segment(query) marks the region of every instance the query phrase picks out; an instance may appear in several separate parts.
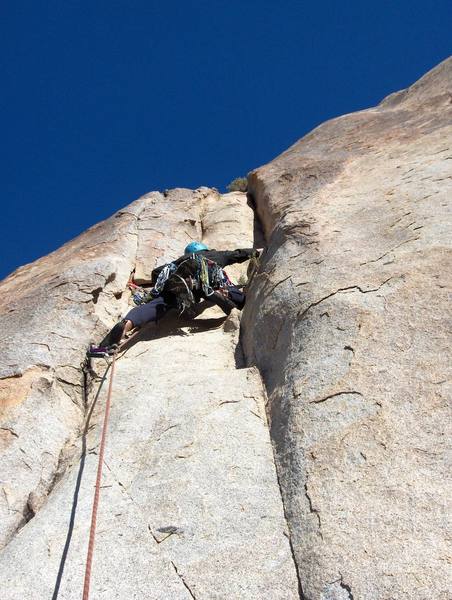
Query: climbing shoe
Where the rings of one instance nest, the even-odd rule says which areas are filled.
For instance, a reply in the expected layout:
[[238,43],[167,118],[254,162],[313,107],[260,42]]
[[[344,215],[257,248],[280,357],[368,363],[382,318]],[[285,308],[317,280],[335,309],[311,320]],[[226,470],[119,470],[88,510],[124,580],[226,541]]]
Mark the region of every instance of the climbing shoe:
[[126,321],[122,320],[113,327],[110,331],[100,343],[99,346],[100,348],[107,347],[107,348],[120,343],[122,338]]
[[103,358],[108,357],[115,353],[117,348],[117,344],[110,346],[98,346],[90,345],[86,355],[91,358]]

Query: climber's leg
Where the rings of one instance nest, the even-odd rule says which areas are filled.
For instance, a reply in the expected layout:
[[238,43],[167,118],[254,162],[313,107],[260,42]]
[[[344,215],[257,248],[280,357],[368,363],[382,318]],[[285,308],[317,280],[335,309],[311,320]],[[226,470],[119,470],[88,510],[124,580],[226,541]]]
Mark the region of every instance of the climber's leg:
[[170,307],[161,296],[160,296],[145,304],[140,305],[132,309],[126,314],[125,319],[126,320],[132,323],[132,327],[137,327],[139,328],[150,322],[155,322],[162,318]]
[[165,314],[170,307],[161,296],[148,303],[135,307],[126,314],[125,318],[115,325],[99,344],[98,346],[90,346],[88,353],[92,357],[109,355],[113,349],[119,345],[124,338],[126,334],[134,328],[140,328],[150,322],[156,322]]

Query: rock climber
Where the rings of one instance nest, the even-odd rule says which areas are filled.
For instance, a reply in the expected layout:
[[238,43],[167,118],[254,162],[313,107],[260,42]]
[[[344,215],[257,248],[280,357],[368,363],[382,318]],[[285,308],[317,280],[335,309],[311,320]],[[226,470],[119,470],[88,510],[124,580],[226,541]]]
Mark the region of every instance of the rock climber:
[[180,314],[193,315],[194,305],[204,298],[217,305],[228,315],[233,308],[242,309],[245,303],[245,294],[229,278],[224,270],[225,266],[246,261],[259,256],[259,250],[251,249],[239,249],[232,251],[209,250],[207,246],[200,242],[191,242],[185,248],[184,255],[172,262],[155,268],[152,272],[151,280],[152,290],[146,294],[135,293],[134,301],[138,306],[130,310],[123,319],[114,326],[98,346],[90,346],[88,353],[90,357],[104,356],[114,351],[121,342],[132,329],[141,327],[150,322],[156,322],[172,308],[177,308]]

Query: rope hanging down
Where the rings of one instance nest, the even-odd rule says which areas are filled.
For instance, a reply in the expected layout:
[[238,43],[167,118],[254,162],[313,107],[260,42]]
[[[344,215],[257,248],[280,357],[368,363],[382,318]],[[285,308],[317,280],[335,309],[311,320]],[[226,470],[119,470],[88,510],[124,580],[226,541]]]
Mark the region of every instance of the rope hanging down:
[[100,487],[102,475],[104,451],[110,410],[112,389],[116,356],[116,352],[112,357],[111,370],[109,384],[107,395],[105,410],[101,439],[99,451],[97,473],[93,503],[91,522],[90,532],[87,555],[85,573],[84,584],[82,600],[89,600],[89,594],[91,571],[93,556],[98,507],[100,494]]

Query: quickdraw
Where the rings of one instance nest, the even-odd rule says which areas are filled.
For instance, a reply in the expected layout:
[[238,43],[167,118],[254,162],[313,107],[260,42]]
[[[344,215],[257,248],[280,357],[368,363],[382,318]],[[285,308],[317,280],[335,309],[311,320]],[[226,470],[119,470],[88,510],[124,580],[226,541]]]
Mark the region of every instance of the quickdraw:
[[186,294],[180,294],[177,296],[179,312],[179,315],[182,315],[185,311],[190,309],[195,303],[195,299],[193,294],[186,280],[182,277],[176,273],[174,276],[181,280],[186,290]]

